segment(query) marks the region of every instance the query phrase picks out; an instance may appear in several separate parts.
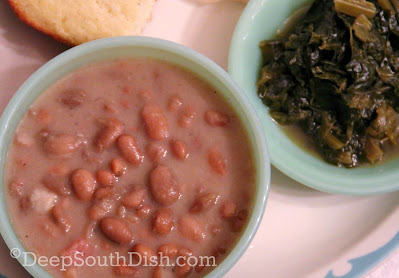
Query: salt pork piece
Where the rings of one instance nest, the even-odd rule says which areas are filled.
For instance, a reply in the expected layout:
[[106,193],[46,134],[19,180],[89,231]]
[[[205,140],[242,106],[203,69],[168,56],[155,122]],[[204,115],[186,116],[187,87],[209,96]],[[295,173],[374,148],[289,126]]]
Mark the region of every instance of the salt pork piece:
[[35,189],[30,197],[31,205],[33,209],[40,213],[45,213],[49,211],[53,208],[57,200],[57,195],[44,189]]

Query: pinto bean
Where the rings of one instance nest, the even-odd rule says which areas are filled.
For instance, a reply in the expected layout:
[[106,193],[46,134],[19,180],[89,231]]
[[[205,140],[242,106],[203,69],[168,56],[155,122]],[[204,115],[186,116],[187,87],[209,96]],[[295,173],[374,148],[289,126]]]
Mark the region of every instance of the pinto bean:
[[97,134],[94,140],[94,145],[96,149],[96,150],[101,152],[110,147],[123,132],[124,128],[124,127],[123,123],[118,120],[114,118],[110,118],[105,124],[102,128]]
[[206,236],[201,225],[195,218],[188,216],[184,216],[179,220],[178,224],[178,228],[179,232],[182,236],[186,238],[194,241],[201,242],[205,237]]
[[102,200],[111,196],[115,193],[113,188],[111,187],[101,187],[96,190],[95,189],[94,195],[94,199],[98,200]]
[[77,169],[72,173],[71,178],[71,182],[76,195],[80,199],[84,201],[88,201],[92,199],[95,189],[96,185],[96,181],[93,175],[88,170],[82,169]]
[[186,159],[189,155],[187,151],[187,146],[183,141],[179,140],[172,140],[171,143],[171,147],[174,154],[177,158],[182,160]]
[[44,108],[40,108],[35,114],[36,119],[41,123],[44,125],[48,125],[50,124],[52,120],[52,116],[50,112],[48,110]]
[[129,214],[127,215],[125,215],[125,220],[129,223],[135,224],[140,222],[140,220],[138,216]]
[[129,95],[133,95],[134,91],[135,93],[135,88],[131,85],[124,85],[122,89],[123,94]]
[[106,212],[97,204],[93,204],[93,205],[89,207],[88,212],[88,216],[90,219],[95,221],[100,219],[104,217],[106,214]]
[[179,189],[175,178],[171,170],[166,166],[158,166],[151,171],[149,180],[150,182],[150,188],[152,195],[157,202],[163,205],[169,205],[177,201],[179,197]]
[[223,203],[220,209],[220,213],[223,218],[231,218],[235,216],[237,211],[237,207],[236,203],[230,200]]
[[160,208],[155,214],[153,218],[153,231],[157,232],[159,234],[165,235],[172,231],[174,227],[174,223],[173,214],[171,210],[167,208]]
[[68,134],[61,134],[57,135],[50,135],[45,139],[44,144],[44,150],[49,154],[58,156],[70,154],[76,151],[79,147],[81,143],[80,139],[76,136]]
[[138,96],[141,100],[146,101],[148,101],[152,99],[153,97],[153,92],[152,92],[149,90],[142,90],[138,92]]
[[160,246],[159,247],[157,251],[157,252],[161,257],[161,255],[165,257],[170,257],[168,258],[174,257],[177,255],[178,249],[178,245],[172,243],[168,243]]
[[182,264],[184,263],[179,262],[180,265],[177,265],[176,268],[175,273],[177,277],[186,277],[190,275],[194,268],[187,263]]
[[16,197],[21,197],[23,192],[23,182],[17,179],[13,180],[12,180],[9,185],[9,191],[11,196]]
[[124,244],[130,243],[133,239],[133,233],[127,224],[122,220],[118,218],[112,217],[107,217],[102,219],[100,223],[100,227],[103,233],[111,240],[117,243]]
[[205,269],[206,265],[201,263],[202,262],[198,263],[195,267],[195,271],[198,273],[200,273]]
[[124,135],[119,136],[117,140],[117,146],[123,158],[128,162],[135,165],[138,165],[142,163],[144,158],[139,147],[138,146],[136,140],[133,136],[126,134],[122,134]]
[[70,169],[68,166],[62,165],[58,165],[48,170],[47,176],[46,174],[41,181],[44,186],[48,189],[56,193],[61,196],[66,196],[70,195],[72,191],[69,183],[68,176]]
[[182,99],[178,96],[173,96],[169,98],[168,105],[168,110],[172,112],[177,111],[179,108],[183,103]]
[[150,258],[156,256],[154,250],[147,245],[142,243],[138,243],[140,244],[136,244],[132,247],[131,252],[138,253],[133,256],[137,261],[140,261],[144,263],[146,262],[148,263],[150,262]]
[[180,114],[178,120],[179,127],[180,126],[184,128],[189,128],[192,124],[196,115],[196,113],[195,109],[191,106],[188,106],[184,108],[184,109]]
[[100,247],[102,249],[105,251],[112,252],[113,248],[113,243],[112,243],[109,241],[101,241],[100,244],[101,244]]
[[184,257],[184,259],[189,259],[187,258],[193,255],[193,254],[192,250],[189,248],[185,247],[181,247],[180,249],[179,247],[178,253],[177,255],[181,257]]
[[70,172],[71,168],[68,166],[63,164],[59,164],[54,166],[49,169],[49,173],[52,174],[59,176],[67,176]]
[[108,170],[103,169],[96,171],[96,179],[98,183],[102,186],[106,187],[113,186],[116,182],[116,178],[112,172]]
[[166,157],[167,151],[161,144],[152,142],[148,144],[146,148],[146,151],[151,161],[157,163]]
[[220,175],[225,175],[227,170],[226,160],[223,155],[221,151],[217,148],[213,148],[209,150],[208,155],[208,160],[209,164],[214,171]]
[[59,237],[63,235],[61,228],[48,218],[47,218],[40,221],[39,224],[40,229],[44,232],[46,236],[49,236],[53,238]]
[[31,207],[32,207],[31,200],[29,196],[22,196],[19,201],[19,209],[23,212],[28,213],[26,212],[30,211]]
[[37,136],[41,139],[46,139],[49,135],[50,137],[50,132],[48,128],[44,128],[38,132]]
[[96,221],[106,216],[109,212],[110,211],[108,211],[102,207],[100,203],[96,203],[89,207],[88,211],[88,215],[90,219]]
[[210,110],[206,112],[204,116],[206,122],[210,125],[216,127],[221,127],[225,126],[229,123],[230,119],[227,115],[222,113],[218,111],[212,110]]
[[119,264],[113,266],[113,271],[116,276],[125,277],[139,277],[139,270],[137,267],[121,264],[122,260]]
[[55,205],[52,210],[52,216],[57,224],[62,228],[65,233],[69,232],[71,228],[71,222],[65,211],[62,204],[60,204],[62,203]]
[[69,108],[74,108],[83,104],[86,99],[86,93],[82,90],[76,89],[72,89],[62,92],[60,99],[61,103],[65,105]]
[[116,158],[114,159],[112,159],[110,163],[111,169],[115,176],[119,177],[125,174],[127,169],[127,166],[123,160]]
[[70,267],[66,269],[65,273],[64,278],[78,278],[78,275],[75,267]]
[[159,265],[155,267],[153,272],[152,274],[152,278],[163,278],[163,272],[164,268],[161,266]]
[[141,115],[143,119],[148,137],[154,140],[161,140],[166,139],[169,135],[169,129],[168,125],[167,120],[160,107],[154,104],[146,104],[141,111]]
[[212,206],[216,205],[217,202],[220,197],[218,194],[214,193],[209,193],[201,195],[199,198],[198,197],[195,201],[193,205],[190,209],[191,214],[192,213],[201,212],[207,210],[209,210]]
[[225,248],[221,247],[216,247],[214,251],[213,249],[212,256],[215,257],[216,260],[223,256],[225,253],[226,255],[227,250]]
[[218,235],[222,230],[222,228],[218,225],[214,225],[210,227],[210,232],[211,230],[212,235]]
[[136,210],[136,214],[138,217],[143,219],[148,217],[152,210],[152,207],[149,205],[144,204],[142,205],[138,208]]
[[62,252],[62,256],[71,258],[73,262],[74,261],[78,258],[84,259],[85,258],[93,253],[93,249],[91,245],[84,239],[79,239],[74,241]]
[[[95,221],[105,217],[106,216],[111,212],[115,206],[115,199],[113,195],[108,195],[110,196],[104,197],[103,199],[96,201],[90,208],[89,206],[88,215],[90,219]],[[114,194],[114,193],[115,192],[111,193]]]
[[123,197],[122,201],[121,199],[122,204],[126,206],[127,207],[133,208],[137,208],[143,204],[147,191],[146,193],[146,189],[142,188],[137,188],[139,189],[135,189]]
[[127,211],[125,206],[122,205],[118,207],[116,214],[118,217],[123,218],[127,215],[126,214]]
[[42,184],[50,190],[60,195],[61,196],[68,196],[72,191],[67,181],[67,178],[61,176],[53,175],[55,174],[50,174],[46,176],[42,179]]
[[240,232],[244,227],[247,221],[248,215],[248,211],[246,210],[242,210],[234,217],[233,222],[233,231],[236,232]]
[[106,101],[104,104],[103,109],[104,107],[105,112],[112,114],[117,114],[119,111],[117,105],[118,104],[114,101]]

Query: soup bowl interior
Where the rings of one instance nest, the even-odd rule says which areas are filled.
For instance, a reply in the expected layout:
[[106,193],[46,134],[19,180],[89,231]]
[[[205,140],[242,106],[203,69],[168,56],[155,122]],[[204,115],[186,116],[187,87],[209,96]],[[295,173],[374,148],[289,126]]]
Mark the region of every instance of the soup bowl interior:
[[264,40],[273,39],[278,29],[284,25],[293,13],[310,5],[313,1],[305,0],[251,0],[245,9],[236,27],[230,47],[229,60],[229,73],[245,92],[255,108],[261,120],[268,143],[272,164],[285,174],[303,184],[318,190],[331,193],[353,195],[371,195],[391,192],[399,189],[399,158],[379,164],[349,169],[332,165],[298,146],[280,127],[270,116],[267,108],[258,97],[256,86],[262,64],[262,58],[259,43]]
[[[20,121],[36,98],[49,86],[67,74],[83,66],[97,62],[121,58],[150,58],[167,62],[181,67],[206,81],[219,91],[240,118],[247,132],[254,156],[254,164],[256,168],[256,187],[254,204],[249,222],[234,248],[222,263],[209,273],[206,277],[220,277],[234,265],[247,248],[258,228],[263,215],[268,194],[270,178],[270,166],[267,145],[258,119],[251,104],[241,90],[231,79],[228,74],[213,62],[196,52],[180,45],[170,42],[158,39],[142,37],[114,37],[90,42],[71,49],[61,54],[47,63],[31,76],[18,90],[6,108],[0,120],[0,140],[1,178],[4,182],[0,188],[0,231],[10,250],[16,248],[22,252],[26,251],[13,230],[12,222],[8,213],[6,201],[5,166],[8,149],[14,133]],[[45,270],[36,264],[31,257],[23,258],[21,255],[18,259],[34,277],[52,277]]]

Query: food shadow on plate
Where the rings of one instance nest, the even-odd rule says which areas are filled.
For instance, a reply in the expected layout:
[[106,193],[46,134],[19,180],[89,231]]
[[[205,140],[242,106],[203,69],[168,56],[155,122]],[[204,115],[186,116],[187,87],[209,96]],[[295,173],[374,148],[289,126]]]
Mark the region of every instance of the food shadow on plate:
[[0,32],[1,36],[0,38],[6,42],[6,46],[16,51],[19,55],[28,56],[35,58],[43,58],[48,60],[69,48],[68,46],[56,41],[49,36],[45,35],[22,22],[17,17],[12,10],[7,1],[0,1]]
[[[245,6],[241,3],[228,1],[222,1],[222,2],[206,4],[198,4],[198,8],[192,13],[190,23],[185,26],[187,36],[184,43],[185,45],[194,49],[214,61],[220,66],[226,70],[227,67],[229,48],[234,29]],[[193,2],[192,0],[188,0],[186,1]]]
[[399,192],[382,195],[372,196],[353,196],[332,194],[319,191],[306,186],[292,179],[284,174],[276,168],[272,166],[271,183],[271,189],[270,194],[273,199],[283,202],[296,203],[301,206],[324,207],[341,206],[347,204],[364,201],[366,199],[373,199],[386,198],[388,202],[394,202],[390,205],[395,207],[395,203],[399,205]]
[[3,111],[13,95],[23,83],[26,79],[36,71],[42,64],[38,63],[33,64],[29,64],[12,68],[8,68],[4,70],[0,70],[0,88],[1,92],[3,92],[0,96],[0,111]]

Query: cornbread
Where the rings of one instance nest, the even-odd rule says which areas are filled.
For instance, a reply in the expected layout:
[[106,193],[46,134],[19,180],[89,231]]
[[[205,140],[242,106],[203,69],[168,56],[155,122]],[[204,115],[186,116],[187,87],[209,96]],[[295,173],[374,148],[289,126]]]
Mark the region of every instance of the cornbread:
[[101,0],[86,0],[82,1],[74,0],[8,0],[12,8],[21,20],[38,30],[53,37],[58,40],[71,45],[77,45],[88,41],[106,37],[130,35],[136,35],[140,34],[146,22],[150,19],[155,0],[130,0],[126,1],[120,0],[113,1]]

